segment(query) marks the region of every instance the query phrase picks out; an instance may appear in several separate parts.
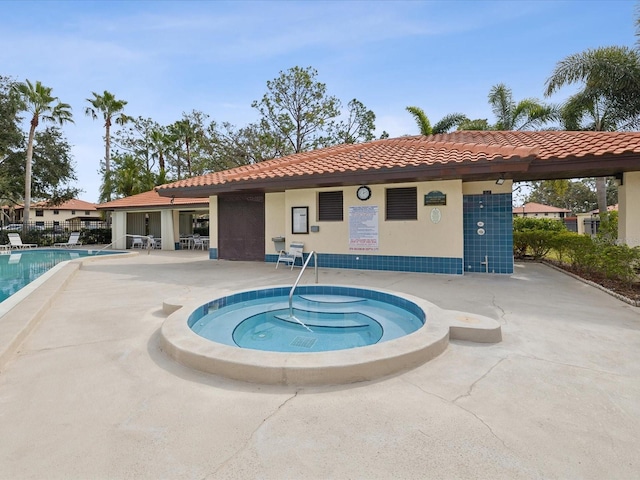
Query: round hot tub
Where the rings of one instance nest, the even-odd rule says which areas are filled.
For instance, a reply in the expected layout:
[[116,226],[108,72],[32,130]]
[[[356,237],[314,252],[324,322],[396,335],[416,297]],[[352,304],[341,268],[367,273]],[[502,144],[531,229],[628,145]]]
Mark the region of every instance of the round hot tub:
[[448,344],[448,326],[438,313],[439,309],[429,302],[409,295],[375,289],[328,285],[305,285],[297,287],[289,307],[289,287],[277,287],[243,291],[204,302],[190,302],[170,315],[161,329],[161,347],[177,361],[196,369],[234,379],[260,383],[308,385],[348,383],[374,379],[414,367],[441,353]]

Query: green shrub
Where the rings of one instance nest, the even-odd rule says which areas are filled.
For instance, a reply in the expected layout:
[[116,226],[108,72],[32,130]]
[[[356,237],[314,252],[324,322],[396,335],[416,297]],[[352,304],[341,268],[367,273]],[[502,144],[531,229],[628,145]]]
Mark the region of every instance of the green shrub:
[[566,232],[566,227],[562,221],[544,218],[515,217],[513,220],[513,241],[514,257],[521,258],[530,255],[535,259],[540,259],[547,255],[553,246],[554,238],[562,232]]
[[80,241],[84,244],[102,244],[106,245],[112,242],[112,230],[109,228],[98,228],[94,229],[81,229]]
[[620,280],[628,284],[633,283],[637,276],[636,271],[640,262],[640,247],[631,248],[626,245],[603,245],[597,247],[598,253],[596,256],[597,260],[596,267],[599,273],[603,274],[607,278]]
[[593,271],[596,263],[597,258],[596,247],[590,236],[577,234],[570,235],[566,236],[565,243],[567,256],[571,265],[579,270],[586,271]]
[[564,262],[572,237],[579,234],[572,232],[567,231],[563,232],[559,232],[551,241],[551,248],[556,253],[557,261]]
[[513,217],[513,230],[521,232],[521,231],[536,230],[560,232],[566,231],[566,227],[563,221],[546,218],[522,217]]

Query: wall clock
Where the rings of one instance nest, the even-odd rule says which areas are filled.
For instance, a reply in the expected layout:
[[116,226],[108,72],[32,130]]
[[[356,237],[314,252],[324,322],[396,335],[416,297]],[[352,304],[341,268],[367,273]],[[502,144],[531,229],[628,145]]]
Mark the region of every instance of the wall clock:
[[357,190],[357,197],[362,201],[368,200],[371,196],[371,191],[369,187],[365,186],[360,186]]

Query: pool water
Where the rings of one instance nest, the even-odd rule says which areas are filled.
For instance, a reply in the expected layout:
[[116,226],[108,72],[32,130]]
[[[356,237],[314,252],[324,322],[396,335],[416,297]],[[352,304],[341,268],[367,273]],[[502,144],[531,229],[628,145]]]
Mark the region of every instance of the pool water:
[[5,300],[36,279],[59,263],[70,260],[89,256],[113,254],[118,252],[108,251],[45,249],[38,249],[36,250],[14,250],[0,254],[0,302]]
[[[330,291],[314,290],[312,286],[301,287],[302,293],[293,296],[293,318],[288,307],[288,292],[275,292],[262,298],[234,299],[224,298],[204,306],[192,314],[188,323],[193,331],[203,337],[216,342],[249,349],[284,352],[318,352],[356,348],[394,339],[412,333],[424,325],[424,315],[416,306],[394,296],[360,289],[329,287]],[[391,297],[398,300],[390,302]]]

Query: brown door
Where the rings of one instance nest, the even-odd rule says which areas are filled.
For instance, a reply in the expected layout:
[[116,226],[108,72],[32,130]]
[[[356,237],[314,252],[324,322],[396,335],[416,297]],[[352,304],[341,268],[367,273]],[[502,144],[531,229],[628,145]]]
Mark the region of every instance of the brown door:
[[253,260],[264,261],[265,257],[265,221],[264,194],[260,193],[250,194],[219,195],[218,200],[218,258],[229,260]]

